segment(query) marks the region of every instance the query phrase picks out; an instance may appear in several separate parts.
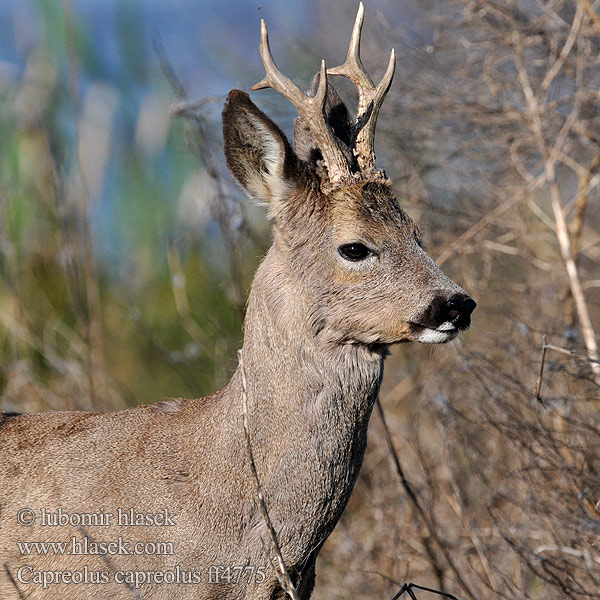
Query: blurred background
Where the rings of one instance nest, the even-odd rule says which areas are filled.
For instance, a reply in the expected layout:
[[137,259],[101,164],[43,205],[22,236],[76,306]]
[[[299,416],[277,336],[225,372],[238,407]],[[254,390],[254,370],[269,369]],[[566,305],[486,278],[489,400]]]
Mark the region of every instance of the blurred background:
[[[593,598],[600,589],[600,377],[596,333],[600,328],[600,2],[596,0],[440,1],[367,0],[361,57],[376,80],[382,75],[391,46],[398,55],[396,77],[378,121],[377,163],[389,173],[403,208],[419,223],[428,253],[479,302],[470,331],[443,347],[409,345],[396,348],[387,362],[382,402],[398,462],[394,463],[381,418],[375,410],[364,468],[347,511],[320,556],[315,598],[390,598],[406,580],[468,598]],[[214,0],[0,0],[0,410],[38,411],[73,409],[113,410],[170,397],[199,397],[224,385],[235,368],[246,296],[255,270],[270,241],[264,210],[246,201],[225,172],[219,116],[228,90],[247,89],[264,75],[258,51],[260,17],[268,21],[272,50],[279,67],[306,88],[324,56],[331,67],[343,62],[357,6],[356,2]],[[269,90],[253,93],[253,100],[291,136],[295,114],[290,104]],[[344,98],[355,107],[353,87],[335,81]]]

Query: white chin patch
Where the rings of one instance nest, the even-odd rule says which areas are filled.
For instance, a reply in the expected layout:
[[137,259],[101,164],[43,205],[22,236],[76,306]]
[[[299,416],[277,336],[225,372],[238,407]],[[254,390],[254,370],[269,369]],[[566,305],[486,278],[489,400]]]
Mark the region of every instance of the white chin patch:
[[[444,343],[452,340],[456,338],[459,330],[450,324],[445,324],[437,329],[424,328],[418,335],[416,339],[421,343],[436,344]],[[450,325],[450,327],[446,327],[446,325]]]

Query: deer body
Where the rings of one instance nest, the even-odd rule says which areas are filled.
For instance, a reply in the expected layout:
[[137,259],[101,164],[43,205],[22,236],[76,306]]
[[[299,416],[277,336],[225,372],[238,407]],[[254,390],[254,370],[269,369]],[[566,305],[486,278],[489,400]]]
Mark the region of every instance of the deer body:
[[[405,341],[445,342],[467,327],[474,302],[439,270],[422,249],[415,226],[399,206],[384,175],[374,170],[374,156],[367,146],[356,147],[353,158],[341,147],[362,137],[331,126],[333,110],[341,105],[322,67],[318,92],[322,122],[315,130],[311,114],[301,112],[293,151],[280,129],[240,91],[231,92],[223,114],[226,157],[232,173],[249,194],[268,203],[273,225],[273,244],[255,277],[248,303],[243,346],[245,392],[239,366],[226,388],[204,399],[174,401],[112,413],[60,413],[0,416],[0,598],[89,600],[94,598],[195,599],[274,599],[286,597],[279,585],[266,526],[257,504],[256,487],[247,459],[241,409],[246,398],[252,449],[270,517],[275,528],[285,563],[303,600],[312,594],[315,558],[348,503],[364,455],[369,418],[379,390],[388,346]],[[95,541],[111,541],[171,543],[173,552],[101,556],[22,553],[17,542],[65,541],[86,536]],[[154,515],[168,510],[175,523],[165,526],[124,526],[120,524],[50,527],[40,523],[41,509],[53,512],[60,508],[65,514],[134,512]],[[57,575],[44,589],[37,573],[84,572],[105,572],[108,581],[74,584]],[[264,26],[262,51],[269,86],[288,86],[271,63]],[[221,577],[213,568],[252,568],[237,582]],[[37,515],[34,525],[17,524],[17,514],[26,507]],[[179,584],[160,581],[148,573],[178,572]],[[375,103],[380,103],[392,76],[374,89]],[[362,136],[372,143],[374,121],[357,119],[369,133]],[[362,5],[352,39],[359,37]],[[375,116],[380,107],[369,107],[369,100],[362,108]],[[151,579],[143,581],[132,574],[141,572]],[[292,93],[294,105],[301,105],[301,97]]]
[[[201,571],[205,580],[212,565],[265,567],[272,581],[257,583],[248,598],[270,598],[278,582],[273,576],[266,529],[256,505],[256,488],[248,467],[242,423],[242,384],[238,371],[224,390],[204,399],[175,401],[106,414],[68,412],[14,416],[0,420],[0,450],[2,462],[1,562],[9,565],[12,574],[26,580],[34,577],[27,565],[38,571],[107,571],[112,581],[114,572],[172,570],[177,564],[185,571]],[[349,498],[362,461],[369,418],[379,387],[383,363],[382,351],[367,351],[361,346],[347,345],[328,352],[317,347],[303,324],[309,321],[298,306],[284,314],[298,313],[299,321],[280,330],[267,303],[280,300],[273,294],[263,295],[260,270],[250,300],[244,346],[244,365],[248,380],[249,415],[253,448],[271,518],[276,528],[286,564],[292,574],[299,574],[299,589],[311,589],[315,555],[336,524]],[[99,556],[40,557],[36,555],[16,556],[17,542],[81,539],[87,534],[95,541],[115,540],[173,542],[177,556],[111,556],[109,566]],[[176,523],[169,527],[26,527],[16,524],[16,514],[23,508],[32,508],[39,517],[42,507],[51,513],[59,508],[68,515],[102,511],[116,515],[119,508],[154,514],[167,509]],[[205,584],[145,586],[138,590],[143,598],[245,598],[249,586]],[[18,583],[22,591],[34,592],[31,598],[132,598],[127,586],[109,583],[95,586],[52,585],[46,589]],[[3,572],[1,598],[19,598]],[[271,288],[270,255],[260,269],[266,272],[264,284]]]

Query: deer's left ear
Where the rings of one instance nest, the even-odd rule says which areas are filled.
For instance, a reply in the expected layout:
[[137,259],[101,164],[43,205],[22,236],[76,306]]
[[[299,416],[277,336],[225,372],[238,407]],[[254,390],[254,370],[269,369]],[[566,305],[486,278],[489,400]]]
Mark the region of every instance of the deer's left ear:
[[291,193],[301,185],[305,178],[305,167],[298,158],[282,131],[261,111],[256,107],[245,92],[233,89],[228,96],[223,113],[223,130],[226,160],[232,174],[249,195],[258,200],[268,202],[270,215],[275,218],[287,205]]

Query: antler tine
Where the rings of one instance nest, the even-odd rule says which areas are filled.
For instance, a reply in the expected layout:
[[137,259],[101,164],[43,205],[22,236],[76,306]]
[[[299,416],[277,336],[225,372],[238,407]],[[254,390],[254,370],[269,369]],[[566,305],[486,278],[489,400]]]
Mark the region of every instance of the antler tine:
[[283,75],[276,65],[272,56],[269,43],[267,26],[263,18],[261,21],[261,34],[260,53],[266,73],[265,77],[250,88],[254,91],[271,87],[281,93],[297,108],[310,98],[305,94],[288,78]]
[[355,21],[346,60],[342,65],[334,68],[328,69],[328,74],[344,76],[350,79],[357,87],[361,86],[366,88],[373,87],[373,82],[362,64],[360,57],[360,47],[362,27],[364,19],[364,5],[360,1]]
[[309,127],[322,154],[327,166],[329,178],[332,183],[338,183],[350,177],[350,170],[347,162],[336,141],[334,136],[325,119],[324,110],[327,93],[327,70],[323,59],[321,63],[319,83],[316,94],[312,97],[306,94],[279,70],[275,63],[269,46],[268,33],[265,21],[261,19],[261,35],[260,52],[266,74],[264,78],[253,86],[250,90],[257,90],[271,87],[281,94],[292,103]]
[[373,81],[366,71],[360,58],[360,48],[361,32],[364,19],[364,4],[360,2],[354,25],[346,60],[342,65],[328,70],[328,74],[347,77],[356,85],[359,96],[357,124],[370,109],[369,116],[356,137],[355,151],[360,169],[375,169],[374,139],[376,122],[380,108],[392,82],[395,69],[395,52],[392,48],[386,72],[378,85],[374,86]]

